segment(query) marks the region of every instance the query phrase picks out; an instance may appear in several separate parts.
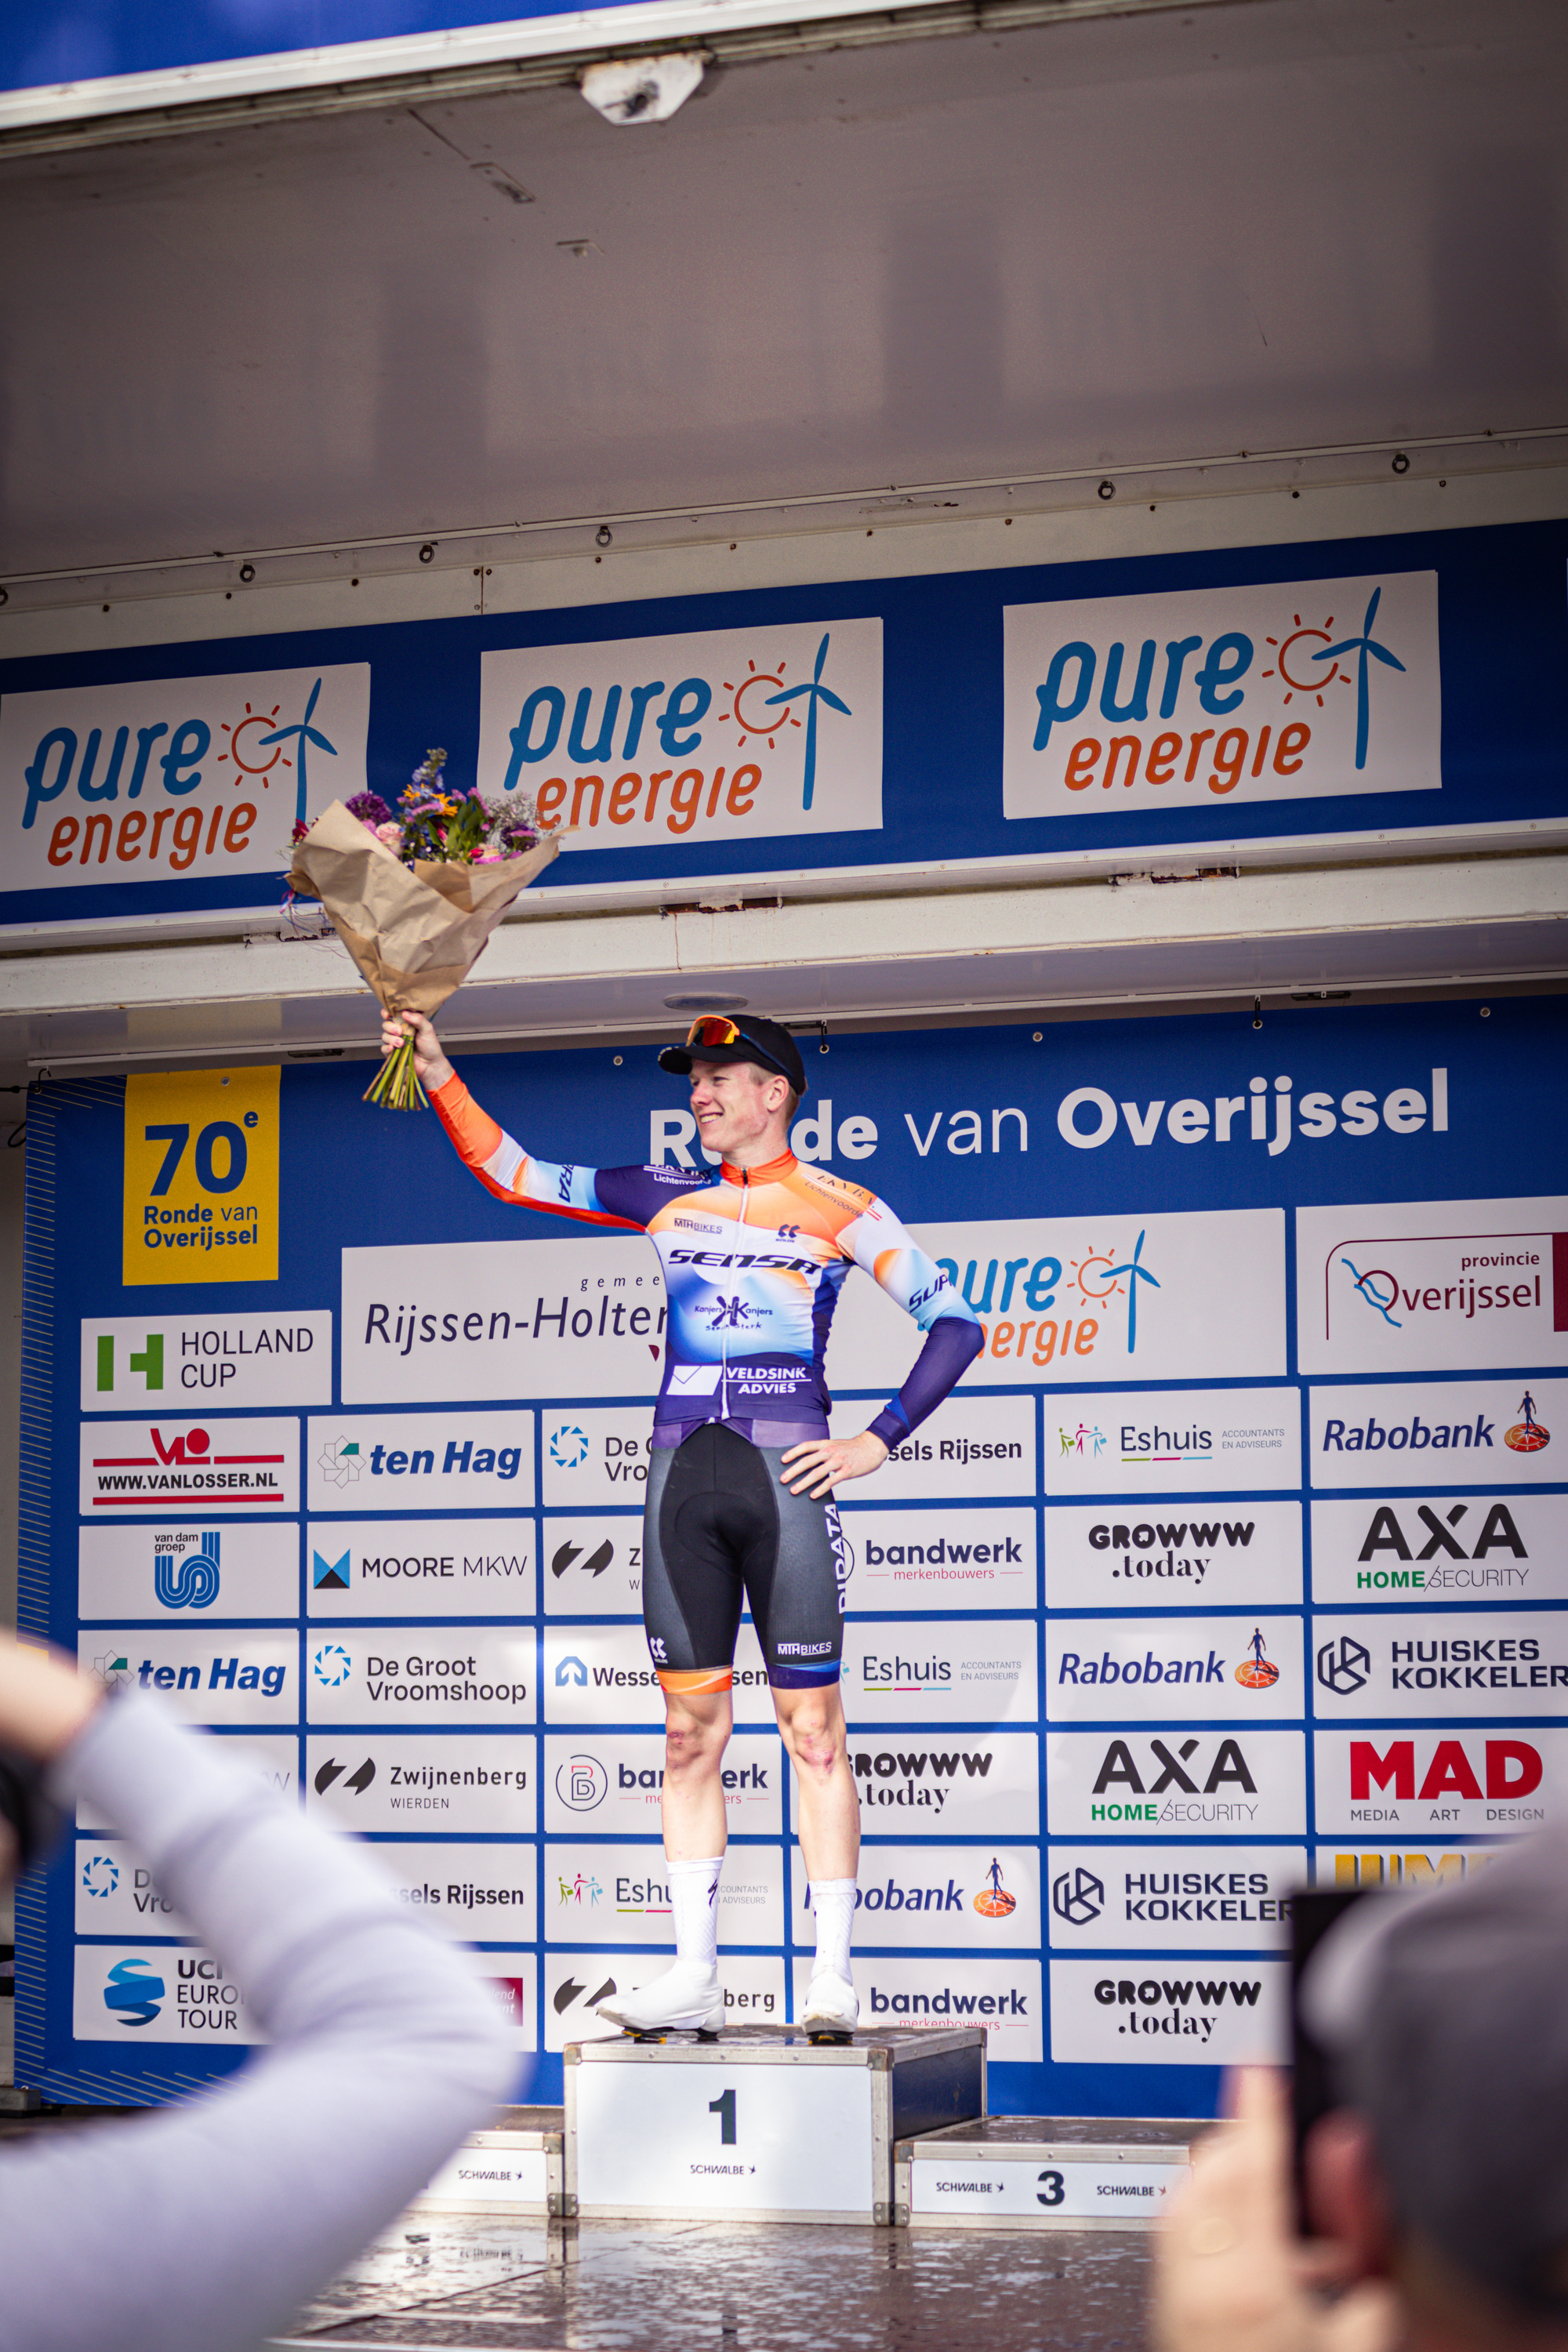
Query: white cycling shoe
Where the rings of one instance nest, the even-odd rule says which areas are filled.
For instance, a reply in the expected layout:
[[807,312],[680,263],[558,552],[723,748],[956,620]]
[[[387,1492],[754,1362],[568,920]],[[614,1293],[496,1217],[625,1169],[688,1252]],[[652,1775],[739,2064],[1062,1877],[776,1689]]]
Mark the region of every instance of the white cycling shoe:
[[717,2033],[725,2024],[724,1995],[716,1968],[705,1969],[694,1962],[677,1960],[667,1972],[638,1990],[626,1991],[598,2005],[597,2016],[632,2034],[692,2031]]
[[809,2035],[851,2036],[857,2029],[859,2012],[858,1997],[851,1982],[826,1969],[812,1978],[801,2023]]

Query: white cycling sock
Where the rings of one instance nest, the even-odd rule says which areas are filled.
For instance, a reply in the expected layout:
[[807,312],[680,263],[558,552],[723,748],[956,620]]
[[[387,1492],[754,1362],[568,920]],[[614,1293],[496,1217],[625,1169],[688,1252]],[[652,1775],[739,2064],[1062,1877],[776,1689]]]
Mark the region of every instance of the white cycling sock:
[[816,1948],[812,1978],[831,1971],[847,1982],[852,1981],[850,1954],[852,1923],[857,1896],[857,1880],[849,1878],[810,1883],[809,1893],[816,1927]]
[[678,1962],[690,1962],[708,1971],[717,1968],[717,1897],[723,1855],[710,1859],[666,1862],[669,1880]]

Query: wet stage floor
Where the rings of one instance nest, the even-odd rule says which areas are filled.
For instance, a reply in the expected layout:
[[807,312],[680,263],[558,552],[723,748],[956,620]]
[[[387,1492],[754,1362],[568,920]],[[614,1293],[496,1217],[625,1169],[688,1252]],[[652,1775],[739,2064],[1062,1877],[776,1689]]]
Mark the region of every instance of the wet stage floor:
[[1151,2238],[1145,2231],[1013,2232],[715,2222],[597,2221],[563,2227],[416,2210],[393,2228],[276,2343],[322,2348],[463,2346],[470,2352],[1067,2352],[1072,2347],[1142,2352]]

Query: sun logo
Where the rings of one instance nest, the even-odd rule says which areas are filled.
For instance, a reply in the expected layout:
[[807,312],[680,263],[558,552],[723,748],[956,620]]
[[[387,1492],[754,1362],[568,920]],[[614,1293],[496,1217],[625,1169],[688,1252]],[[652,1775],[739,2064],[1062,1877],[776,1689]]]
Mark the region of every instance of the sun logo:
[[1331,614],[1321,628],[1303,625],[1300,614],[1293,614],[1294,629],[1282,641],[1269,635],[1265,642],[1276,649],[1276,667],[1262,673],[1264,678],[1278,676],[1287,688],[1282,698],[1285,706],[1289,706],[1297,693],[1314,695],[1320,709],[1325,706],[1321,688],[1335,681],[1349,686],[1352,680],[1339,670],[1337,660],[1310,676],[1298,676],[1291,665],[1292,656],[1298,667],[1319,656],[1308,648],[1330,648],[1334,623]]
[[758,672],[754,661],[748,661],[748,675],[737,684],[724,680],[724,689],[732,697],[731,709],[720,714],[720,721],[731,720],[740,728],[739,748],[744,750],[751,736],[766,736],[769,750],[775,749],[777,737],[787,727],[798,728],[803,724],[793,709],[786,709],[782,719],[769,707],[770,696],[776,698],[784,688],[785,664],[781,662],[773,672]]
[[262,746],[260,742],[242,747],[242,740],[248,730],[275,728],[281,705],[274,705],[269,712],[258,711],[247,700],[244,718],[231,727],[228,722],[221,722],[221,731],[230,739],[228,748],[217,754],[219,763],[232,760],[237,772],[235,781],[237,785],[239,774],[266,778],[281,756],[281,743],[277,741],[267,762],[258,763],[246,754]]
[[1113,1252],[1089,1252],[1081,1261],[1069,1261],[1069,1276],[1085,1305],[1100,1305],[1111,1297],[1122,1295]]

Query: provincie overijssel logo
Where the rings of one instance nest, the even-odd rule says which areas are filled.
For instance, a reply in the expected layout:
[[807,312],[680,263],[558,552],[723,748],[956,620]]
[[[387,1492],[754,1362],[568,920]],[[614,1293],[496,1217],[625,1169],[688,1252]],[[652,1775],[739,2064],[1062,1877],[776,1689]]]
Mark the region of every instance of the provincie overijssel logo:
[[1436,573],[1426,572],[1014,606],[1005,612],[1005,813],[1009,819],[1079,813],[1114,803],[1121,808],[1205,803],[1235,794],[1246,801],[1436,787],[1441,783]]
[[654,846],[663,841],[879,828],[881,823],[881,622],[860,618],[585,645],[490,652],[482,656],[480,769],[501,774],[504,792],[530,791],[545,829],[561,828],[565,851]]

